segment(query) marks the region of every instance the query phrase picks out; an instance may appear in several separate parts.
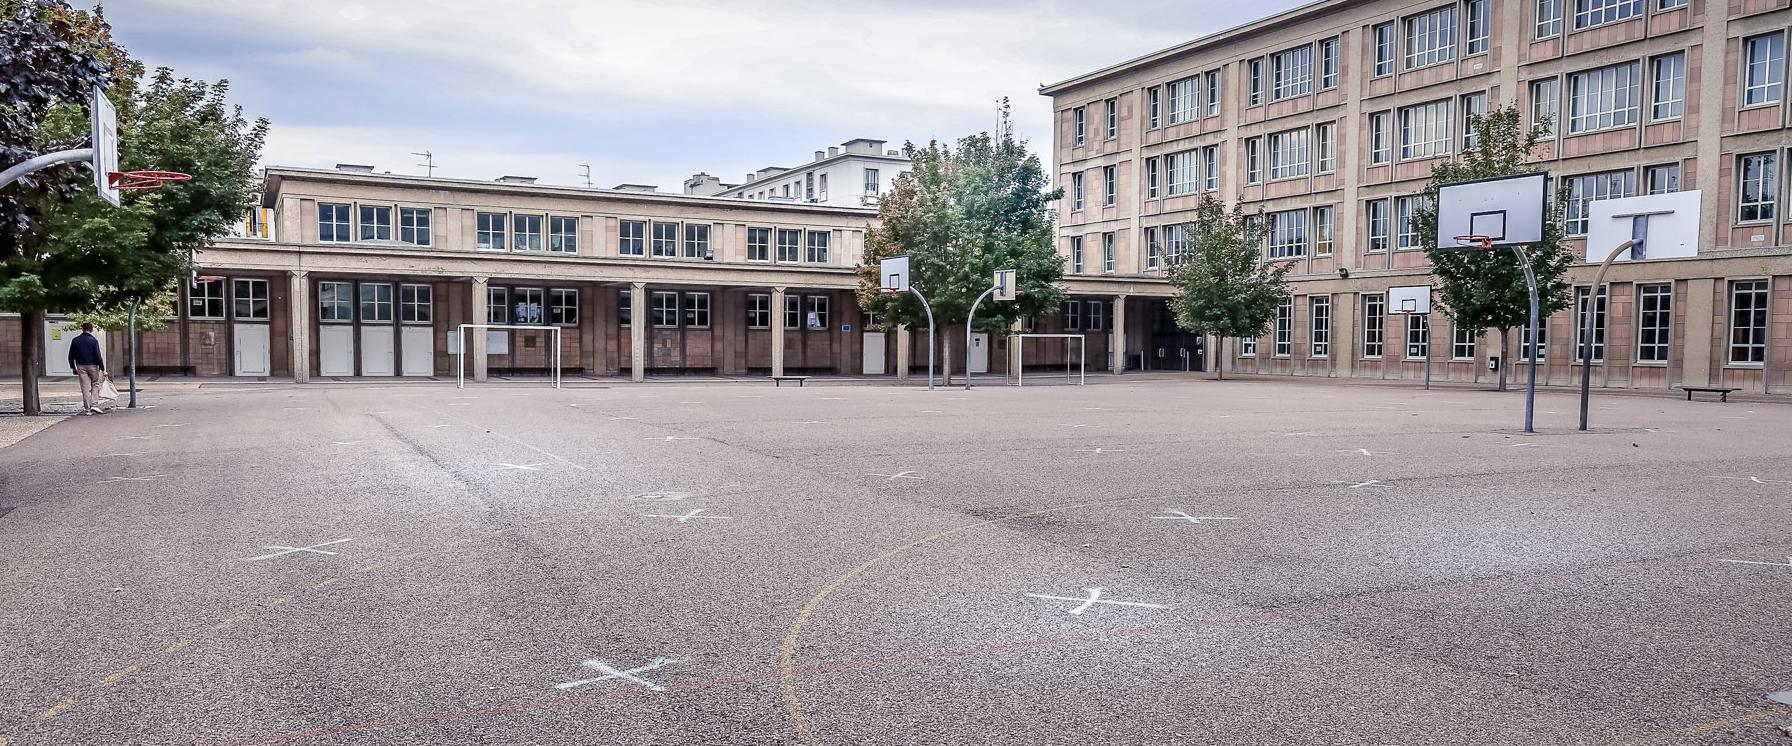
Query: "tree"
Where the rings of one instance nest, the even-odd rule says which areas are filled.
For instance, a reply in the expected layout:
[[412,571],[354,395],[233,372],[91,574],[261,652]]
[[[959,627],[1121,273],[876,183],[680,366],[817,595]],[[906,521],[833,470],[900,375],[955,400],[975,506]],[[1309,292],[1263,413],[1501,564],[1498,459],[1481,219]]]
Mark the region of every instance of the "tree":
[[1014,268],[1020,296],[1016,302],[986,302],[978,308],[977,329],[1005,335],[1018,317],[1055,313],[1062,301],[1063,258],[1055,250],[1052,205],[1062,191],[1048,189],[1048,176],[1042,164],[1013,133],[1007,99],[1002,100],[998,130],[960,138],[956,150],[933,141],[922,149],[908,142],[903,153],[913,161],[912,171],[898,178],[891,193],[880,201],[879,222],[869,232],[858,292],[860,307],[894,323],[925,329],[928,317],[912,294],[881,294],[880,260],[906,254],[910,260],[911,284],[925,295],[942,330],[946,378],[950,382],[953,322],[966,317],[973,302],[991,286],[994,271]]
[[[1547,122],[1539,122],[1527,129],[1515,104],[1470,118],[1469,126],[1477,138],[1477,147],[1465,150],[1460,158],[1435,165],[1432,178],[1425,190],[1426,199],[1412,217],[1438,282],[1445,312],[1456,328],[1500,329],[1501,360],[1510,360],[1511,328],[1529,326],[1529,292],[1522,265],[1514,251],[1466,251],[1437,246],[1437,193],[1442,184],[1526,173],[1536,169],[1526,163],[1549,130]],[[1566,192],[1557,193],[1551,203],[1540,244],[1526,247],[1538,288],[1540,321],[1570,305],[1570,290],[1564,275],[1575,259],[1564,247]],[[1501,364],[1497,388],[1505,391],[1508,364]]]
[[[1263,229],[1259,220],[1236,207],[1229,211],[1209,196],[1197,208],[1196,221],[1185,230],[1192,255],[1185,255],[1169,267],[1169,279],[1176,293],[1171,302],[1178,325],[1187,330],[1206,333],[1219,351],[1217,339],[1229,337],[1258,337],[1266,332],[1279,307],[1290,295],[1285,277],[1292,267],[1292,262],[1269,263],[1262,260]],[[1215,368],[1223,379],[1223,365]]]

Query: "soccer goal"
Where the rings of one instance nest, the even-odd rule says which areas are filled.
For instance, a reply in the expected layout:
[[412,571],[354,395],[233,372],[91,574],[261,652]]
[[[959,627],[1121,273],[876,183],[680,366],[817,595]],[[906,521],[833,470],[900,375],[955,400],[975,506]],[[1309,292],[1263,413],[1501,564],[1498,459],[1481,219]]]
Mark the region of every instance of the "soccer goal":
[[[562,360],[561,327],[544,325],[468,324],[462,324],[457,327],[454,352],[457,358],[457,386],[464,389],[466,381],[466,359],[471,347],[467,333],[476,330],[489,335],[491,331],[504,330],[538,330],[551,332],[551,350],[549,350],[549,363],[552,386],[557,389],[561,388],[561,368]],[[486,353],[490,354],[489,336]]]
[[1086,385],[1086,340],[1084,334],[1026,333],[1011,336],[1016,341],[1017,361],[1015,376],[1016,386],[1024,386],[1025,350],[1025,339],[1065,339],[1067,369],[1069,364],[1068,348],[1074,343],[1077,361],[1077,385]]

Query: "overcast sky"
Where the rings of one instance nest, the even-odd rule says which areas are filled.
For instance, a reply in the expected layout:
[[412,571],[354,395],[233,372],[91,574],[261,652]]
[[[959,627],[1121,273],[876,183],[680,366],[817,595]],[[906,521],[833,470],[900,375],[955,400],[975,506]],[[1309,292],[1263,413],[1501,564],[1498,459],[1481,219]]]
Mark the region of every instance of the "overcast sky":
[[675,192],[692,172],[705,171],[734,183],[761,166],[806,163],[813,151],[860,136],[900,142],[952,139],[992,127],[999,98],[1012,99],[1019,129],[1042,155],[1049,146],[1049,105],[1036,88],[1300,4],[1297,0],[1244,3],[1215,0],[977,0],[712,2],[665,0],[113,0],[104,4],[116,34],[140,60],[193,77],[231,80],[235,99],[274,125],[263,163],[326,167],[345,161],[400,173],[424,173],[413,151],[433,151],[438,175],[485,179],[506,175],[536,176],[546,183],[583,184],[579,164],[590,163],[596,186],[647,182]]

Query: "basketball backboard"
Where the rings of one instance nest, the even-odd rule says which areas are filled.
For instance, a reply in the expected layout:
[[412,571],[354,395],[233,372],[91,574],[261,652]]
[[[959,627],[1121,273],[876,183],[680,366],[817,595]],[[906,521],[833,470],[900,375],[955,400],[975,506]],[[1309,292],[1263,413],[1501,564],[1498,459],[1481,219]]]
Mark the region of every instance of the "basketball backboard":
[[99,196],[114,207],[120,206],[121,202],[119,189],[114,181],[114,175],[119,172],[119,138],[115,109],[101,88],[95,87],[92,92],[90,111],[91,117],[91,134],[93,155],[90,164],[94,172],[94,184]]
[[1600,263],[1621,244],[1636,237],[1637,221],[1645,221],[1643,246],[1634,248],[1617,259],[1645,260],[1694,257],[1698,254],[1699,222],[1703,194],[1697,190],[1593,201],[1589,205],[1590,214],[1586,258],[1589,263]]
[[909,257],[905,255],[883,259],[880,264],[881,286],[886,292],[904,292],[910,290]]
[[1389,288],[1387,294],[1387,313],[1395,315],[1428,315],[1431,311],[1431,286],[1399,286]]
[[1016,270],[996,270],[994,274],[994,299],[998,301],[1015,301],[1019,292],[1016,286]]
[[1539,172],[1441,185],[1438,194],[1437,247],[1442,251],[1471,250],[1477,247],[1458,240],[1458,236],[1487,236],[1491,242],[1490,248],[1531,245],[1541,243],[1547,207],[1547,174]]

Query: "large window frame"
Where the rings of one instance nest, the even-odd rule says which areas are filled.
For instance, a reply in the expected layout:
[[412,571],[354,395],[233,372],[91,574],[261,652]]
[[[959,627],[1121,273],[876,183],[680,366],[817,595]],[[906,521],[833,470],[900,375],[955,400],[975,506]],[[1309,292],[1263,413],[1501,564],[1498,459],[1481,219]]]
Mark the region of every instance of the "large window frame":
[[1583,134],[1632,127],[1638,123],[1641,110],[1641,79],[1639,62],[1632,61],[1569,74],[1569,134]]
[[777,232],[777,253],[776,262],[781,263],[800,263],[802,258],[803,231],[799,229],[791,229],[779,228]]
[[752,293],[747,295],[746,318],[747,329],[770,329],[772,317],[771,295],[762,293]]
[[1363,316],[1361,358],[1381,360],[1385,354],[1386,312],[1386,295],[1381,293],[1363,294]]
[[1737,155],[1737,223],[1771,222],[1776,218],[1779,186],[1779,151]]
[[342,281],[318,281],[317,286],[317,295],[318,319],[320,323],[350,323],[354,321],[355,306],[354,287],[352,282]]
[[772,229],[767,227],[747,227],[747,251],[746,258],[748,262],[761,263],[769,263],[771,259],[771,239]]
[[1398,109],[1400,134],[1400,160],[1405,161],[1427,159],[1445,156],[1451,154],[1451,103],[1449,99],[1404,107]]
[[1574,0],[1574,9],[1573,28],[1578,31],[1630,19],[1641,16],[1644,11],[1643,0]]
[[1273,329],[1273,339],[1272,356],[1280,358],[1292,356],[1293,336],[1293,300],[1291,296],[1284,296],[1276,311]]
[[1404,69],[1409,71],[1453,61],[1456,55],[1456,5],[1449,5],[1408,17],[1403,20],[1405,44]]
[[1635,171],[1631,169],[1618,170],[1571,176],[1566,179],[1569,193],[1566,208],[1564,227],[1570,236],[1579,236],[1587,234],[1590,224],[1590,203],[1597,200],[1633,197],[1636,193]]
[[549,228],[547,250],[552,253],[571,254],[578,254],[578,244],[579,218],[572,216],[550,216],[548,220]]
[[376,205],[360,204],[357,211],[358,241],[391,241],[393,234],[393,207],[389,205]]
[[226,283],[220,279],[210,281],[194,282],[189,286],[188,299],[188,319],[199,320],[224,319],[227,310],[226,295]]
[[826,230],[808,230],[806,234],[806,249],[805,258],[807,264],[828,264],[830,257],[831,232]]
[[1271,181],[1308,176],[1311,171],[1312,157],[1311,148],[1312,132],[1308,127],[1280,132],[1272,133],[1268,136],[1270,159],[1270,172],[1269,176]]
[[1640,364],[1668,364],[1672,350],[1674,287],[1672,282],[1654,283],[1641,283],[1637,285],[1637,325],[1636,362]]
[[1311,43],[1273,54],[1271,58],[1271,101],[1279,101],[1311,93],[1313,86],[1314,61],[1313,56],[1314,49]]
[[398,289],[398,302],[399,320],[400,324],[419,325],[431,324],[433,320],[433,286],[425,283],[402,283]]
[[645,256],[646,250],[646,221],[634,220],[623,220],[619,222],[618,251],[619,256],[631,256],[638,257]]
[[1331,298],[1327,295],[1311,295],[1309,299],[1309,357],[1316,358],[1329,357],[1329,345],[1331,330]]
[[426,247],[432,244],[433,209],[425,207],[402,207],[398,207],[399,230],[399,241],[413,245]]
[[1396,52],[1396,32],[1394,23],[1390,22],[1373,26],[1371,33],[1374,55],[1372,67],[1372,77],[1380,77],[1391,75],[1394,71]]
[[1652,87],[1651,116],[1652,122],[1679,119],[1684,116],[1686,75],[1686,52],[1679,51],[1652,57],[1651,62]]
[[1771,300],[1770,281],[1765,279],[1730,280],[1729,287],[1729,330],[1727,364],[1732,366],[1759,367],[1765,365],[1769,323],[1769,311]]
[[271,317],[269,281],[264,279],[240,278],[231,280],[231,294],[232,318],[239,321],[269,321]]
[[391,324],[396,320],[394,287],[391,283],[377,282],[363,282],[358,284],[359,319],[362,324]]
[[[1594,327],[1591,342],[1593,363],[1601,363],[1605,362],[1606,350],[1609,298],[1609,286],[1601,285],[1593,305]],[[1574,289],[1574,305],[1575,355],[1574,362],[1578,364],[1585,359],[1588,342],[1586,337],[1585,322],[1590,287],[1577,285]]]
[[1777,103],[1783,98],[1785,67],[1785,32],[1777,31],[1747,38],[1743,41],[1742,60],[1743,70],[1740,94],[1742,107],[1747,107]]
[[540,214],[513,214],[512,219],[512,251],[533,253],[542,251],[543,247],[544,223],[544,216]]
[[1405,344],[1404,357],[1408,360],[1425,360],[1429,358],[1430,352],[1430,340],[1429,315],[1412,313],[1405,315]]
[[352,205],[345,203],[325,203],[321,202],[317,204],[318,224],[318,241],[328,243],[340,243],[352,241],[351,224]]
[[681,229],[681,223],[674,221],[669,222],[661,221],[652,221],[650,228],[650,253],[653,258],[678,258]]
[[506,213],[476,212],[475,250],[502,252],[507,250],[507,226],[509,217]]
[[1268,213],[1267,248],[1268,259],[1282,259],[1304,257],[1308,252],[1308,209],[1298,209]]
[[685,224],[684,233],[684,257],[688,259],[698,259],[705,260],[710,259],[712,226],[708,223],[692,222]]

